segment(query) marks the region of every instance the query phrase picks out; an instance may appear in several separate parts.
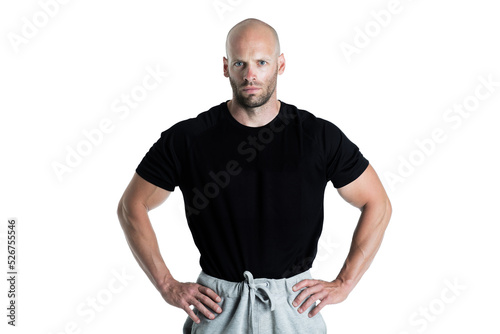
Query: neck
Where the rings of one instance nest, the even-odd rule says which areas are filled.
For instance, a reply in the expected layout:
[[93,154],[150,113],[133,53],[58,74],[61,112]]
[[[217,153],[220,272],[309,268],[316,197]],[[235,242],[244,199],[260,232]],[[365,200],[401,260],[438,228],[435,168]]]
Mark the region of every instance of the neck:
[[232,116],[240,123],[246,126],[251,127],[259,127],[267,124],[270,122],[278,115],[281,104],[281,102],[274,96],[269,99],[267,103],[259,107],[254,108],[250,108],[240,105],[234,97],[226,104]]

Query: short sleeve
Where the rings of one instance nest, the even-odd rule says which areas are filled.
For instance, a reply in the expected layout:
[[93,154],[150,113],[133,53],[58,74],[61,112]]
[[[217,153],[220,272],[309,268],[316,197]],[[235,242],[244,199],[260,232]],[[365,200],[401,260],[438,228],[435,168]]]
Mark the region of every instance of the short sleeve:
[[355,180],[365,171],[368,166],[369,162],[362,154],[357,146],[347,138],[347,136],[336,126],[333,123],[326,121],[324,134],[325,138],[327,158],[327,180],[332,182],[335,188],[340,188],[350,183]]
[[161,137],[157,140],[146,154],[136,169],[137,174],[149,182],[168,191],[174,191],[174,188],[179,185],[179,177],[181,168],[181,164],[178,158],[176,141],[178,134],[176,136],[176,127],[174,126],[169,129],[161,133]]

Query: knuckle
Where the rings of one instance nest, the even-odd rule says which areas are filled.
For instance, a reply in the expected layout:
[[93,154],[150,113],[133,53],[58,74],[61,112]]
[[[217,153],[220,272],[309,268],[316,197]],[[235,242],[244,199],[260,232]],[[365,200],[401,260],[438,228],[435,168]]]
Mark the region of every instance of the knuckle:
[[186,313],[190,315],[194,315],[194,313],[192,309],[190,308],[188,304],[186,304],[182,306],[182,308]]
[[213,314],[206,308],[204,307],[200,309],[200,312],[206,317],[210,319],[213,319],[214,318]]
[[203,286],[199,286],[198,291],[200,293],[205,296],[206,295],[212,294],[211,293],[211,289],[210,289],[207,287]]
[[300,301],[304,300],[307,295],[307,290],[303,290],[298,296],[298,300],[300,300]]
[[203,295],[199,297],[199,301],[206,305],[211,303],[211,299],[208,297],[204,295]]
[[196,300],[196,298],[195,294],[190,292],[186,292],[183,296],[184,300],[188,301],[186,302],[191,302],[195,300]]

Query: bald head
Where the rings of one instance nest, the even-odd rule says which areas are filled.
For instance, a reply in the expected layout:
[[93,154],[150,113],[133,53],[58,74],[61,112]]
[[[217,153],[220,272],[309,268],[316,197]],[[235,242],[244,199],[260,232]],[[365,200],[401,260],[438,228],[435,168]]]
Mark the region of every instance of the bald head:
[[233,102],[243,109],[256,110],[266,105],[276,109],[278,102],[276,95],[277,77],[285,71],[285,60],[284,55],[280,53],[280,47],[277,33],[271,26],[257,19],[248,19],[239,23],[229,31],[226,42],[226,55],[223,59],[224,76],[229,79],[233,92]]
[[280,45],[278,35],[274,28],[268,24],[257,19],[250,18],[240,22],[233,27],[228,33],[226,41],[226,56],[230,59],[233,49],[241,48],[241,44],[251,45],[258,42],[265,43],[274,48],[276,57],[280,56]]

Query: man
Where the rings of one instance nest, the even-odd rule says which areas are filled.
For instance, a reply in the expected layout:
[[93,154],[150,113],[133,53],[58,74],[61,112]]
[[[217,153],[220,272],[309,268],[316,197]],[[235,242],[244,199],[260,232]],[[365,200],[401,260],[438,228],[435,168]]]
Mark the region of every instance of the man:
[[[257,19],[249,19],[239,23],[228,32],[226,45],[227,57],[223,57],[224,75],[229,78],[234,98],[193,118],[177,123],[163,133],[141,162],[119,203],[118,215],[133,255],[167,303],[182,309],[188,314],[183,333],[326,333],[326,325],[319,313],[325,305],[341,303],[354,288],[372,261],[380,245],[391,214],[391,204],[376,173],[352,142],[333,124],[277,99],[277,76],[285,71],[285,57],[280,52],[278,36],[272,27]],[[201,254],[200,263],[202,270],[196,283],[185,283],[175,280],[162,259],[147,213],[164,202],[177,185],[183,194],[188,224],[197,247]],[[324,189],[328,181],[332,182],[343,199],[362,210],[347,259],[337,278],[331,282],[312,279],[310,271],[322,230]]]

